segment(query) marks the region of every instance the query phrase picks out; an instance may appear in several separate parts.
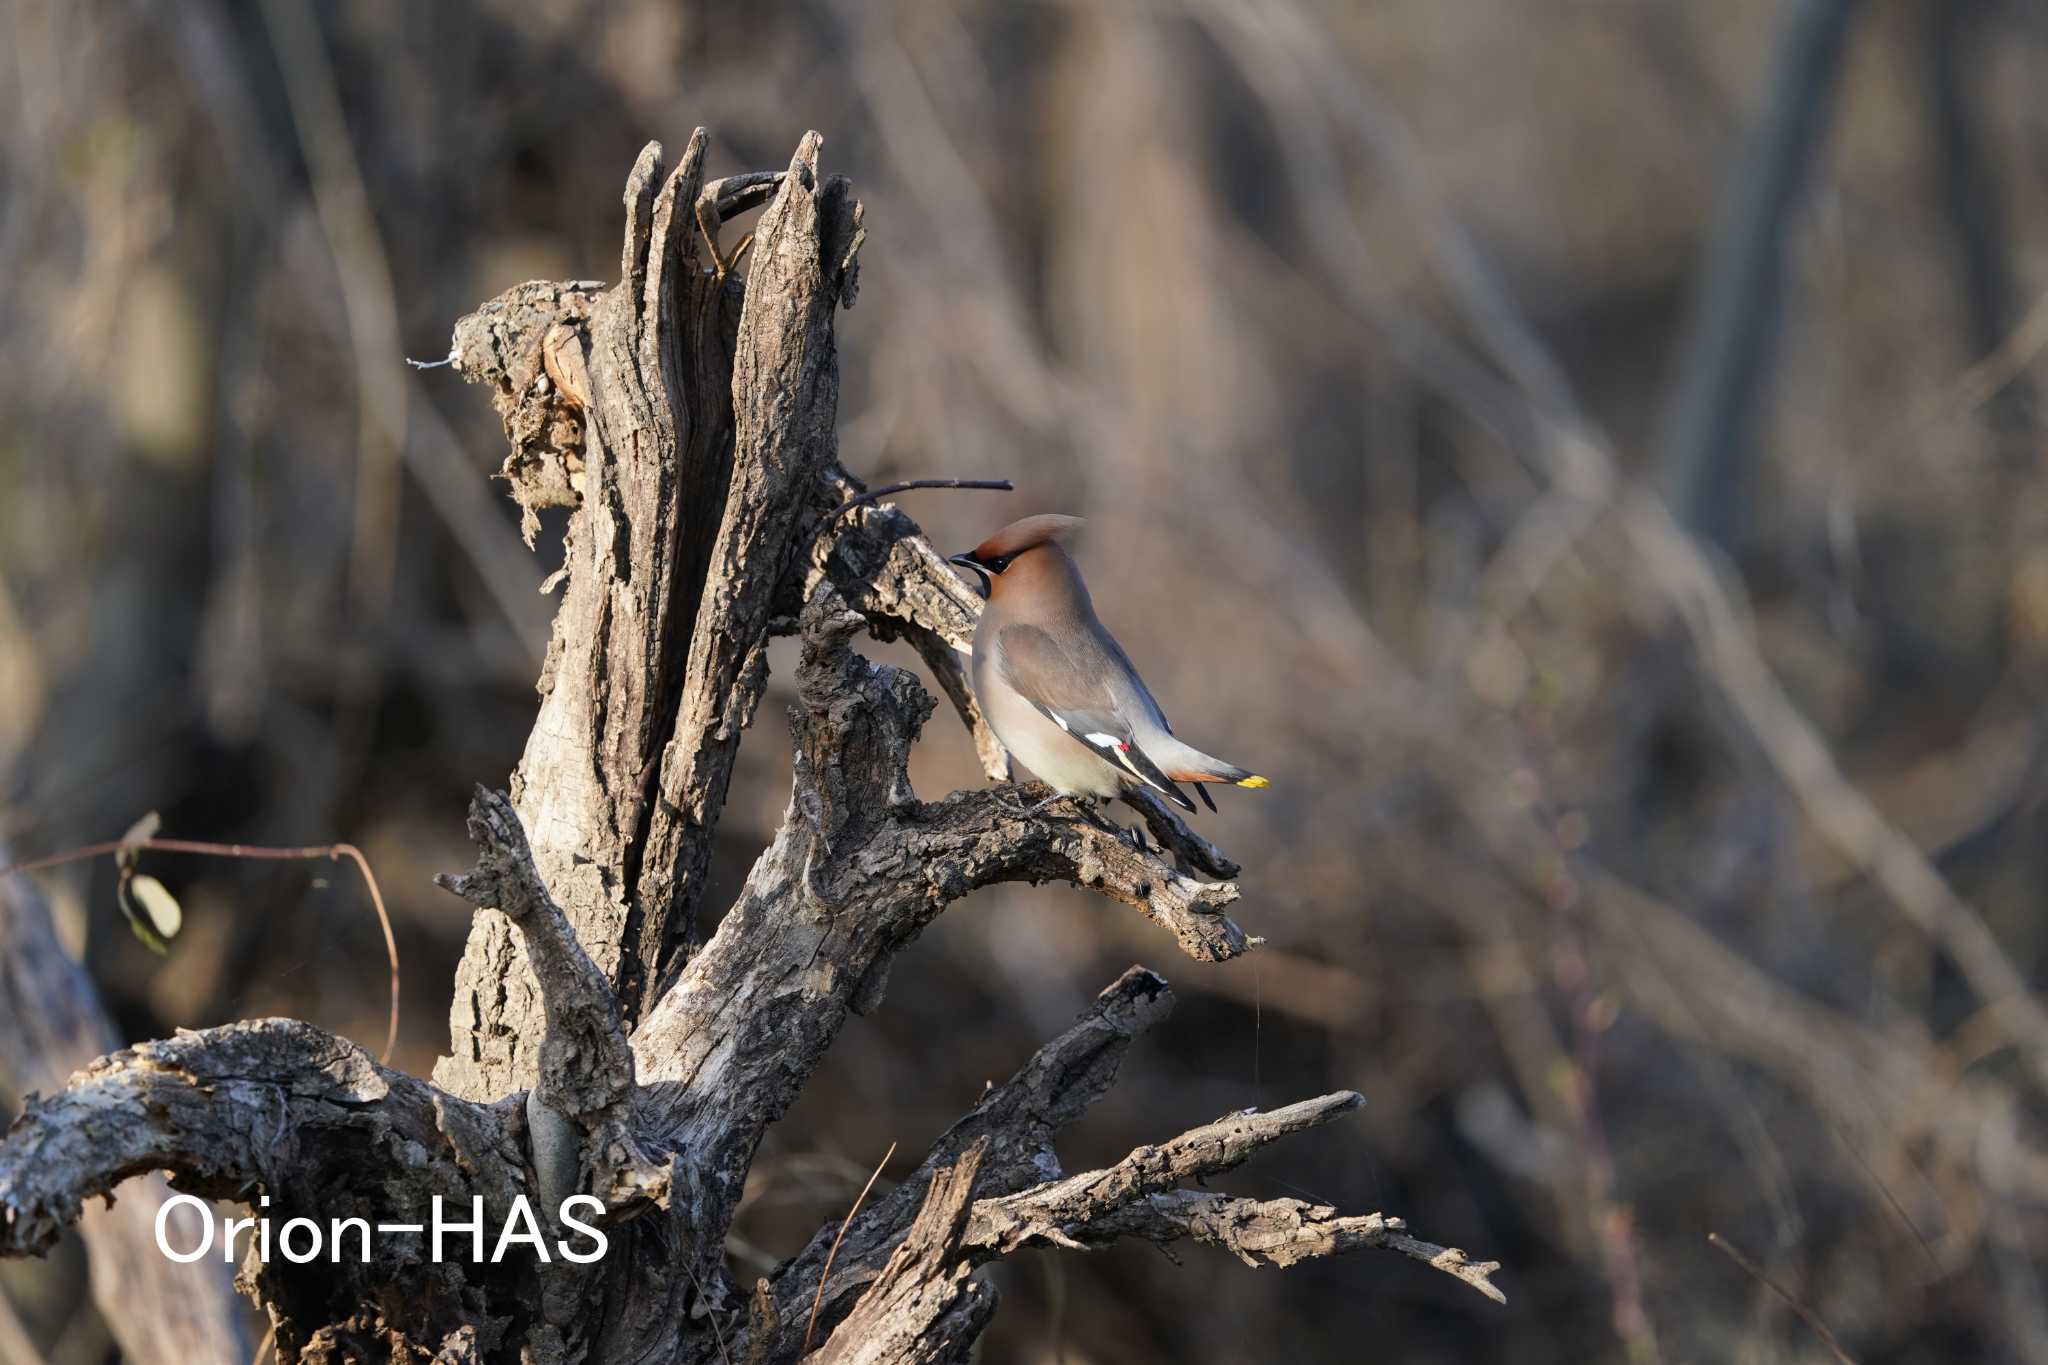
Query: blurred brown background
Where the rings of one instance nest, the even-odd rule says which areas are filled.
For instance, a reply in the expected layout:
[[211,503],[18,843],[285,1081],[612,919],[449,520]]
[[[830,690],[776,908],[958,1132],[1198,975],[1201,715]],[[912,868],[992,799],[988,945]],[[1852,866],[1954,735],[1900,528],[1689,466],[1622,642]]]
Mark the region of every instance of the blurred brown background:
[[[2048,1110],[2037,1016],[1985,1004],[2047,963],[2043,666],[2048,654],[2048,518],[2039,394],[2048,284],[2048,10],[2021,0],[1494,0],[800,3],[10,0],[0,91],[0,841],[20,857],[114,836],[152,807],[176,837],[363,846],[397,916],[408,994],[400,1064],[431,1067],[467,914],[428,877],[468,864],[460,817],[469,783],[505,780],[529,725],[558,545],[527,555],[490,474],[504,447],[485,395],[399,359],[440,355],[455,317],[521,279],[610,277],[625,173],[642,143],[712,129],[714,172],[780,166],[807,127],[868,204],[862,293],[842,322],[842,458],[862,477],[1011,476],[1016,495],[922,493],[906,505],[948,550],[1031,510],[1084,512],[1097,601],[1188,738],[1274,778],[1200,826],[1245,863],[1244,921],[1270,948],[1226,967],[1194,967],[1130,915],[1063,888],[1019,889],[956,907],[916,946],[765,1148],[732,1251],[744,1281],[842,1211],[891,1140],[900,1166],[1135,958],[1166,972],[1182,1000],[1063,1153],[1072,1170],[1240,1107],[1356,1087],[1363,1115],[1268,1152],[1230,1187],[1402,1214],[1421,1235],[1503,1261],[1508,1307],[1380,1253],[1255,1274],[1204,1248],[1029,1256],[995,1271],[1003,1297],[986,1362],[1815,1361],[1832,1357],[1789,1307],[1706,1240],[1716,1232],[1821,1317],[1858,1361],[2048,1361]],[[362,888],[345,867],[155,858],[188,918],[167,961],[125,932],[104,862],[45,878],[61,922],[131,1037],[283,1011],[378,1042],[386,968]],[[0,1276],[52,1363],[110,1360],[72,1250]],[[786,738],[772,697],[742,754],[721,874],[733,889],[786,801]],[[964,736],[940,715],[916,773],[927,796],[979,780]]]

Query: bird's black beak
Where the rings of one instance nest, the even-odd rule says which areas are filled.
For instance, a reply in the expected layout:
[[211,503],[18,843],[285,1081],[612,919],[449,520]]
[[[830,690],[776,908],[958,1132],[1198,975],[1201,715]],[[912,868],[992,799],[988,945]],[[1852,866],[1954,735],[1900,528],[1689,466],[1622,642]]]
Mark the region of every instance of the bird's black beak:
[[978,590],[984,601],[990,597],[992,590],[992,583],[986,569],[976,560],[971,552],[949,556],[947,563],[967,568],[973,571],[979,579]]

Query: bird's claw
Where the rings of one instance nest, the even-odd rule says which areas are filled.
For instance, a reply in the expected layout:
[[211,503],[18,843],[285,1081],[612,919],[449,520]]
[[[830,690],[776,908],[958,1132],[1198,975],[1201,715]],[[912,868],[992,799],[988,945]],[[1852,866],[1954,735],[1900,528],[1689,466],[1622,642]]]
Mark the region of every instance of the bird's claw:
[[1140,854],[1150,853],[1150,846],[1142,827],[1136,825],[1120,829],[1117,836],[1120,841],[1127,844]]
[[[1005,795],[997,795],[995,802],[997,807],[1015,818],[1024,819],[1035,818],[1052,807],[1064,802],[1074,802],[1078,799],[1063,793],[1056,792],[1028,806]],[[1087,804],[1092,807],[1092,802]]]

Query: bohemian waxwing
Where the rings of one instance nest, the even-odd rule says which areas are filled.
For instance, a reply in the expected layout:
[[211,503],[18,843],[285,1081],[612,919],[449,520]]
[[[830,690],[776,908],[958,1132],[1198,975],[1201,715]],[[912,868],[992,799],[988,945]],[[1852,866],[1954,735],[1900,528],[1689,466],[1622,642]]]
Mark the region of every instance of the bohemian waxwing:
[[950,562],[978,573],[986,600],[973,643],[971,681],[980,710],[1009,752],[1062,796],[1115,797],[1129,786],[1147,786],[1191,812],[1195,807],[1176,783],[1191,783],[1214,811],[1203,784],[1221,782],[1249,788],[1266,788],[1268,779],[1208,755],[1175,738],[1163,714],[1122,648],[1098,619],[1077,566],[1060,543],[1084,525],[1080,518],[1043,514],[1016,521]]

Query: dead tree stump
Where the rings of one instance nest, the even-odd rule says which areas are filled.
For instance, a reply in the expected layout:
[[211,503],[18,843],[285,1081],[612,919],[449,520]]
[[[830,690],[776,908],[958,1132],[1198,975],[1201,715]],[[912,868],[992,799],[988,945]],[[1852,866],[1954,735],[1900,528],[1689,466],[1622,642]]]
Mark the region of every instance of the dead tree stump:
[[[491,385],[512,446],[503,471],[523,509],[573,508],[538,715],[507,795],[479,787],[469,818],[478,867],[442,883],[477,906],[451,1009],[449,1050],[427,1083],[380,1066],[355,1045],[293,1020],[248,1021],[113,1053],[28,1109],[0,1148],[0,1253],[41,1253],[92,1197],[141,1172],[167,1170],[178,1188],[257,1207],[272,1220],[423,1222],[435,1197],[464,1212],[481,1199],[489,1246],[522,1196],[554,1246],[565,1196],[595,1196],[607,1254],[585,1264],[515,1246],[504,1259],[434,1258],[422,1236],[380,1237],[367,1264],[245,1260],[241,1283],[271,1315],[281,1360],[795,1362],[816,1300],[812,1353],[827,1362],[963,1362],[996,1299],[974,1269],[1024,1246],[1195,1238],[1260,1266],[1379,1246],[1422,1260],[1497,1298],[1488,1265],[1408,1236],[1399,1219],[1185,1188],[1360,1103],[1348,1092],[1224,1118],[1083,1175],[1062,1175],[1053,1140],[1112,1084],[1127,1044],[1171,1009],[1166,981],[1135,968],[935,1142],[914,1174],[851,1220],[819,1296],[835,1223],[757,1285],[735,1284],[722,1248],[761,1134],[787,1110],[851,1013],[878,1005],[893,956],[951,902],[991,882],[1068,880],[1142,912],[1196,959],[1226,960],[1252,945],[1227,914],[1237,867],[1155,802],[1139,806],[1164,851],[1141,852],[1094,824],[1024,818],[988,787],[921,801],[907,777],[908,752],[935,703],[915,677],[858,653],[858,634],[913,642],[999,779],[1008,765],[975,711],[960,669],[979,603],[901,511],[866,505],[818,531],[860,484],[836,463],[836,310],[854,302],[863,212],[846,179],[819,175],[819,136],[806,135],[787,169],[706,181],[702,130],[671,171],[651,144],[628,177],[623,258],[617,283],[527,283],[461,320],[452,357],[464,377]],[[800,633],[793,788],[782,826],[713,932],[699,942],[697,913],[735,755],[764,688],[768,640]],[[722,223],[765,203],[752,237],[721,246]]]

